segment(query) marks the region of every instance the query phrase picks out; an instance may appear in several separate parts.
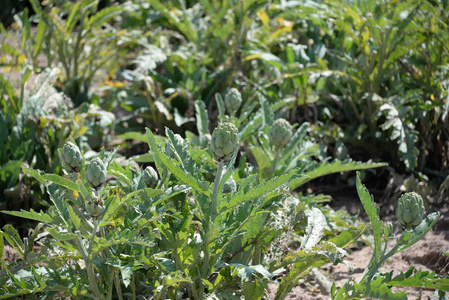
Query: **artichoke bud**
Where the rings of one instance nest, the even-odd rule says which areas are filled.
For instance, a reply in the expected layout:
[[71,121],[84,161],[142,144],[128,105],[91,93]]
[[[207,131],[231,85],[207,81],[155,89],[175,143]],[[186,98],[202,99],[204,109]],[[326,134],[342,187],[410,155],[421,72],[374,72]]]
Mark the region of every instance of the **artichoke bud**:
[[231,88],[227,93],[225,96],[225,105],[230,114],[233,115],[237,112],[241,105],[242,101],[242,97],[239,91],[235,88]]
[[400,197],[397,208],[396,213],[399,223],[409,230],[420,224],[422,222],[425,211],[424,204],[422,199],[420,195],[414,192],[409,192],[411,193],[406,193]]
[[219,124],[217,128],[215,128],[212,134],[210,145],[211,150],[215,156],[218,160],[229,161],[234,153],[239,149],[238,130],[232,123],[226,122]]
[[96,189],[102,185],[106,181],[106,177],[107,173],[106,167],[101,159],[97,157],[95,157],[95,158],[91,160],[89,164],[86,172],[86,176],[87,180],[91,185],[92,187]]
[[269,132],[270,136],[270,140],[272,144],[273,145],[277,147],[282,148],[286,146],[290,141],[293,131],[292,132],[292,127],[288,121],[282,118],[278,118],[280,119],[275,120],[272,125]]
[[143,173],[143,180],[146,186],[150,188],[154,188],[157,186],[158,182],[158,174],[154,168],[150,166],[146,167]]
[[77,145],[69,141],[70,142],[66,142],[62,148],[61,155],[62,162],[66,169],[71,172],[79,172],[82,164],[82,158],[81,153]]
[[226,194],[230,193],[232,194],[236,192],[237,188],[236,183],[234,179],[230,179],[226,181],[223,186],[223,193],[227,193]]
[[90,216],[94,217],[98,217],[104,213],[105,209],[104,203],[103,202],[99,197],[95,196],[93,196],[88,202],[86,205],[86,210]]

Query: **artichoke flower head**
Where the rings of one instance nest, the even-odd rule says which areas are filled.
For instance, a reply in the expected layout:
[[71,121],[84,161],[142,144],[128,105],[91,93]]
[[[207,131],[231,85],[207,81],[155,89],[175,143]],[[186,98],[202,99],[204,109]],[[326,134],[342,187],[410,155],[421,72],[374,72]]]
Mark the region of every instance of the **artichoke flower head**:
[[90,162],[87,169],[86,174],[87,181],[91,184],[92,187],[96,189],[102,185],[106,180],[106,178],[107,172],[106,167],[101,159],[97,157],[94,157]]
[[82,164],[82,158],[81,153],[77,145],[76,145],[70,141],[65,143],[63,147],[62,146],[61,156],[60,156],[63,164],[67,170],[67,171],[75,173],[80,171],[80,168]]
[[410,192],[402,195],[398,202],[398,206],[396,212],[397,218],[400,224],[404,226],[406,229],[410,230],[418,225],[422,222],[425,211],[424,204],[422,199],[420,195],[414,192]]
[[238,89],[234,88],[231,88],[227,93],[225,96],[225,105],[230,114],[233,115],[237,112],[240,107],[242,103],[242,97]]
[[278,118],[280,119],[275,120],[272,125],[269,132],[271,144],[275,146],[275,147],[282,148],[286,146],[289,143],[293,133],[293,129],[290,123],[286,120],[282,118]]
[[146,186],[150,188],[154,188],[157,186],[158,180],[158,174],[154,168],[150,166],[146,167],[143,173],[143,180]]
[[213,131],[210,143],[210,148],[213,153],[218,160],[223,161],[229,161],[234,153],[238,150],[239,146],[238,130],[233,124],[228,122],[224,122],[219,124]]

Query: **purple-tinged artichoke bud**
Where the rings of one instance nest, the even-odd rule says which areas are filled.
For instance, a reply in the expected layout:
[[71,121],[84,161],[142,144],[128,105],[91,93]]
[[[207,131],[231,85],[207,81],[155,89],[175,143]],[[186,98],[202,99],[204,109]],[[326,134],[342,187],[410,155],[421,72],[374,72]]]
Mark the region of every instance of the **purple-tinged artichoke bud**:
[[107,172],[106,167],[101,159],[97,157],[95,157],[95,158],[91,160],[89,164],[86,172],[86,176],[87,180],[91,185],[93,188],[98,189],[104,182],[105,184]]
[[241,105],[242,101],[242,97],[238,89],[235,88],[231,88],[227,93],[225,96],[225,105],[230,114],[233,115],[237,112]]
[[236,192],[237,188],[236,183],[234,179],[230,179],[226,181],[223,186],[223,193],[230,193],[232,194]]
[[218,128],[215,128],[212,134],[210,145],[211,150],[217,159],[224,161],[229,161],[234,153],[238,150],[239,146],[238,133],[237,128],[233,124],[228,122],[218,124]]
[[81,153],[77,145],[69,141],[70,142],[66,142],[62,148],[61,155],[61,159],[63,164],[67,170],[67,171],[75,173],[79,172],[82,164],[82,158]]
[[86,210],[91,217],[97,217],[101,216],[104,212],[105,211],[105,207],[103,202],[99,197],[95,196],[93,196],[92,199],[90,199],[86,205]]
[[401,196],[398,202],[398,206],[396,212],[397,218],[401,225],[403,225],[406,229],[410,230],[418,225],[422,222],[425,211],[424,204],[422,199],[420,195],[414,192],[405,193],[405,194]]
[[158,182],[158,175],[156,171],[153,167],[149,166],[145,168],[143,175],[143,180],[146,186],[150,188],[154,188],[157,186]]
[[282,148],[286,146],[290,141],[293,131],[292,132],[292,127],[288,121],[282,118],[278,118],[280,119],[275,120],[272,125],[269,132],[270,136],[270,140],[272,144],[273,145],[279,148]]

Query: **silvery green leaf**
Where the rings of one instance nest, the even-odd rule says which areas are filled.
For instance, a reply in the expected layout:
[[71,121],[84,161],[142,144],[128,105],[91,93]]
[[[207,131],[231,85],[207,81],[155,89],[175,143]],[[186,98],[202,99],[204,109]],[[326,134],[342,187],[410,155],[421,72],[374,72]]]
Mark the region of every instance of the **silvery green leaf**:
[[319,209],[314,207],[314,208],[307,210],[305,213],[308,219],[308,224],[306,230],[306,235],[302,242],[301,248],[305,250],[310,250],[319,243],[323,235],[326,224],[326,220],[323,214]]

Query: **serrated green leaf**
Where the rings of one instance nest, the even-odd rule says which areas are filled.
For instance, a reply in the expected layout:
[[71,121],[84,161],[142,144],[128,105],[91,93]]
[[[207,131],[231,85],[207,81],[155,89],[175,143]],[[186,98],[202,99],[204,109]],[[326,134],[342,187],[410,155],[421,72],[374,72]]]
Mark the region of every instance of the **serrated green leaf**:
[[96,14],[89,18],[87,22],[85,27],[90,30],[95,29],[102,26],[110,20],[121,13],[123,10],[123,8],[119,6],[111,6],[102,9],[96,13]]
[[408,239],[407,243],[404,244],[399,246],[395,252],[396,253],[397,253],[406,249],[410,247],[423,238],[431,229],[437,222],[439,220],[440,214],[439,212],[435,212],[433,213],[428,215],[410,234],[410,238]]
[[345,161],[336,160],[336,161],[322,163],[317,167],[312,170],[308,171],[302,173],[301,176],[292,180],[289,185],[291,191],[310,181],[316,178],[334,173],[348,171],[367,169],[381,167],[388,165],[385,163],[368,163],[349,161],[351,160]]
[[37,212],[32,209],[29,210],[31,211],[26,211],[22,209],[19,211],[2,211],[2,213],[3,213],[19,217],[25,218],[42,222],[47,223],[51,223],[53,219],[51,216],[41,211],[42,212]]
[[9,243],[17,252],[22,259],[24,255],[24,245],[22,240],[18,232],[12,225],[8,224],[6,224],[3,228],[3,229],[0,233]]
[[219,116],[223,118],[225,117],[225,107],[224,102],[222,96],[218,93],[214,95],[217,103],[218,113],[219,111]]
[[345,285],[334,294],[332,296],[333,300],[360,299],[366,298],[368,297],[377,299],[394,300],[407,300],[407,296],[405,291],[398,293],[394,293],[388,285],[383,275],[379,275],[372,280],[368,281],[364,280],[359,283],[353,283],[352,281],[348,281]]
[[231,197],[227,203],[221,202],[220,204],[219,211],[227,210],[247,201],[254,199],[274,190],[284,184],[292,178],[292,177],[297,171],[295,168],[286,174],[279,176],[268,181],[263,182],[246,193],[243,193],[243,190],[237,193],[232,197]]
[[60,241],[65,241],[72,240],[77,238],[77,235],[73,233],[67,232],[63,232],[59,231],[52,227],[50,227],[45,230],[48,232],[56,239]]
[[147,139],[146,135],[139,132],[134,131],[130,131],[123,134],[117,136],[117,138],[122,139],[137,140],[142,142],[147,143]]
[[261,299],[263,298],[265,294],[265,290],[266,286],[256,279],[257,280],[245,281],[243,284],[243,288],[242,286],[243,292],[243,296],[244,294],[245,299]]
[[46,179],[37,171],[33,169],[22,166],[22,172],[23,170],[24,174],[27,174],[33,177],[39,181],[40,182],[44,184],[46,184]]
[[307,250],[311,250],[314,246],[318,244],[324,234],[324,230],[327,224],[326,220],[322,212],[317,208],[313,208],[306,211],[305,213],[308,219],[306,231],[306,234],[303,239],[301,246],[302,249]]
[[285,160],[290,158],[292,153],[298,146],[304,138],[310,128],[310,124],[308,122],[304,122],[295,132],[291,138],[289,143],[283,150],[278,162],[278,164],[282,165]]
[[271,167],[271,164],[269,159],[267,159],[267,154],[263,152],[262,148],[261,147],[249,146],[248,149],[252,155],[253,155],[260,170],[262,170],[266,168]]
[[362,183],[360,178],[360,174],[361,173],[357,172],[356,186],[358,195],[366,213],[371,223],[373,231],[374,241],[374,245],[375,247],[373,257],[375,257],[376,262],[378,262],[380,258],[382,238],[382,234],[383,222],[379,218],[379,209],[373,199],[373,197]]
[[200,182],[194,177],[190,174],[184,171],[162,152],[157,144],[151,131],[147,128],[146,132],[147,132],[148,143],[153,154],[158,167],[166,166],[168,170],[174,174],[177,178],[183,182],[199,192],[209,196],[210,192],[207,186],[201,182]]
[[195,107],[197,122],[196,121],[198,132],[202,135],[209,134],[209,121],[207,113],[207,110],[204,102],[200,100],[196,100],[195,103]]
[[59,185],[67,188],[74,191],[79,192],[80,192],[78,185],[74,182],[70,180],[60,176],[53,174],[46,174],[42,176],[45,179],[51,182],[55,183]]
[[367,228],[365,224],[360,224],[360,223],[355,227],[351,227],[348,229],[343,231],[337,236],[329,240],[329,242],[333,243],[337,246],[341,248],[344,248],[357,241],[360,237],[366,230]]
[[413,274],[414,267],[413,267],[404,273],[402,272],[386,284],[389,286],[406,287],[410,287],[432,289],[441,290],[449,292],[449,278],[437,276],[435,273],[431,273],[427,271],[418,270]]

